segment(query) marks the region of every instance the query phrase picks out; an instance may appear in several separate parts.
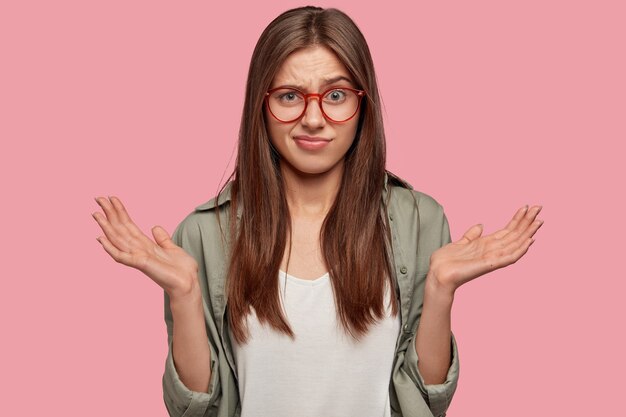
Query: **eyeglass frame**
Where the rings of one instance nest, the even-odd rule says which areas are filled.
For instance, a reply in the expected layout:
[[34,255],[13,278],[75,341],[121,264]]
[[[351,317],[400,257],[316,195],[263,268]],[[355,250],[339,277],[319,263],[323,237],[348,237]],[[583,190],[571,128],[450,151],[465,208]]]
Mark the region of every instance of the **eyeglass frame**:
[[[354,117],[359,111],[363,97],[366,95],[366,91],[352,88],[350,87],[335,86],[328,89],[321,93],[311,93],[307,94],[297,88],[287,87],[279,87],[269,90],[265,93],[264,100],[268,110],[273,117],[278,121],[282,123],[291,123],[303,117],[307,109],[310,97],[317,97],[318,106],[325,119],[334,123],[345,123]],[[358,103],[355,112],[347,119],[340,121],[336,121],[328,116],[323,109],[322,104],[322,98],[329,92],[337,89],[349,90],[357,94],[358,98]],[[304,98],[304,108],[301,114],[297,117],[288,121],[281,120],[273,113],[269,104],[269,94],[282,89],[294,90],[302,94]]]

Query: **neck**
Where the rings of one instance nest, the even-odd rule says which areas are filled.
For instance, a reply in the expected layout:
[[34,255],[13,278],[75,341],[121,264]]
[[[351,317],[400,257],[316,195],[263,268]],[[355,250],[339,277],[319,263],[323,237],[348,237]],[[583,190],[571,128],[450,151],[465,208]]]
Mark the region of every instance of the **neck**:
[[286,198],[291,215],[295,217],[325,217],[335,200],[340,186],[344,168],[343,160],[328,171],[320,174],[313,174],[303,173],[296,170],[283,161],[281,161],[281,170],[284,181]]

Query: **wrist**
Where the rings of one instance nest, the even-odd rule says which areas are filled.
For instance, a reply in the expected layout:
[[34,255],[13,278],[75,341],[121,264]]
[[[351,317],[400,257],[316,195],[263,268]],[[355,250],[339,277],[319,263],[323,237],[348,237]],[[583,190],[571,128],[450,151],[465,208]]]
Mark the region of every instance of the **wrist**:
[[439,278],[433,271],[429,271],[426,278],[425,293],[425,297],[428,296],[429,298],[438,300],[444,302],[449,301],[450,303],[453,301],[456,289],[449,285],[444,284]]
[[191,301],[197,300],[202,298],[202,294],[200,286],[197,279],[192,279],[189,283],[185,285],[172,290],[168,291],[168,295],[170,300],[170,304],[187,304]]

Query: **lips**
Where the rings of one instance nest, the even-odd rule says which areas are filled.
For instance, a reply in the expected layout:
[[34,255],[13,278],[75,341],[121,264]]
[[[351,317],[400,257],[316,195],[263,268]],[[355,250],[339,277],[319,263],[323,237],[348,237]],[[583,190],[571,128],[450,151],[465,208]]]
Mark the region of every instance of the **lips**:
[[294,136],[295,141],[296,140],[298,140],[310,142],[326,142],[330,141],[330,139],[319,137],[312,137],[305,135]]
[[302,149],[310,151],[318,150],[323,148],[323,147],[327,146],[331,139],[324,138],[320,137],[312,137],[305,135],[294,136],[294,140],[298,146]]

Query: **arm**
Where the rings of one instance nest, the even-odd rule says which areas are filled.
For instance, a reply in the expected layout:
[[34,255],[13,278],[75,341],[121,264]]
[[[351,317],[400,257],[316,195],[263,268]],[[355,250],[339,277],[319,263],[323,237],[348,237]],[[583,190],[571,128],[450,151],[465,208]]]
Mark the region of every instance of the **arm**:
[[451,362],[451,312],[454,295],[436,287],[436,280],[430,271],[426,279],[422,316],[419,324],[415,341],[416,351],[419,358],[418,368],[425,384],[444,384]]
[[[215,323],[204,304],[205,298],[210,305],[209,294],[203,294],[200,283],[206,282],[205,262],[198,219],[188,215],[176,229],[171,238],[163,228],[156,226],[152,228],[153,240],[148,237],[135,225],[121,201],[117,197],[111,196],[107,199],[95,198],[106,214],[92,213],[105,235],[97,238],[107,253],[117,262],[140,270],[161,287],[165,294],[165,317],[168,339],[168,352],[163,379],[163,393],[165,404],[171,416],[201,417],[205,415],[208,407],[217,400],[219,393],[216,347],[211,335],[216,339]],[[177,365],[173,365],[175,355]]]
[[[429,260],[433,252],[451,241],[449,227],[443,208],[434,199],[422,193],[416,193],[419,203],[419,223],[414,223],[414,215],[407,211],[406,216],[396,223],[399,245],[409,253],[418,252],[413,298],[407,318],[409,327],[404,330],[407,334],[405,347],[399,350],[399,368],[394,377],[394,383],[398,399],[397,411],[406,416],[414,417],[423,416],[444,417],[457,387],[459,375],[459,357],[454,335],[450,328],[451,299],[440,297],[429,289]],[[418,342],[426,345],[424,350]],[[419,238],[414,240],[416,234]],[[397,211],[396,217],[400,215]]]
[[186,386],[191,390],[208,393],[209,383],[211,374],[210,365],[210,350],[205,325],[200,288],[196,284],[190,293],[176,298],[170,297],[170,305],[173,321],[173,337],[172,342],[173,360],[181,381]]
[[[454,292],[449,292],[437,285],[437,279],[433,271],[429,268],[425,284],[422,314],[417,331],[415,342],[416,353],[419,358],[418,365],[419,372],[425,384],[440,384],[444,383],[451,364],[452,347],[450,342],[452,337],[451,326],[451,313],[454,296]],[[439,214],[436,218],[436,229],[440,230],[440,240],[439,247],[444,246],[451,242],[451,238],[448,221],[440,204],[437,211]]]
[[[208,335],[207,325],[212,325],[212,317],[207,313],[198,279],[195,280],[196,284],[186,293],[171,296],[164,291],[164,315],[167,328],[168,342],[168,350],[162,382],[163,386],[163,399],[170,417],[197,417],[204,416],[206,411],[217,403],[221,393],[218,365],[218,356],[214,345]],[[197,259],[199,267],[199,276],[204,276],[204,263],[198,225],[188,224],[189,220],[184,220],[176,229],[172,236],[172,241]]]
[[[459,241],[450,243],[448,224],[443,211],[442,246],[432,253],[425,284],[423,309],[415,340],[415,350],[418,357],[418,375],[424,383],[429,396],[431,409],[444,415],[458,377],[458,361],[455,342],[450,329],[451,310],[455,292],[461,285],[484,274],[514,263],[525,254],[533,241],[531,238],[543,222],[535,219],[541,208],[536,206],[530,209],[520,208],[506,227],[490,235],[481,236],[483,228],[480,224],[471,227]],[[436,395],[439,387],[443,388],[442,395]],[[451,389],[444,389],[447,383]],[[452,347],[449,343],[452,336]]]
[[[428,404],[430,410],[434,416],[445,416],[457,387],[460,368],[456,341],[451,330],[451,312],[454,294],[447,292],[435,285],[434,274],[429,264],[428,272],[425,279],[422,309],[416,332],[411,340],[407,353],[408,371],[418,383],[421,392]],[[423,198],[422,203],[421,219],[425,222],[421,225],[420,247],[429,255],[452,241],[448,222],[442,206],[433,200]]]

